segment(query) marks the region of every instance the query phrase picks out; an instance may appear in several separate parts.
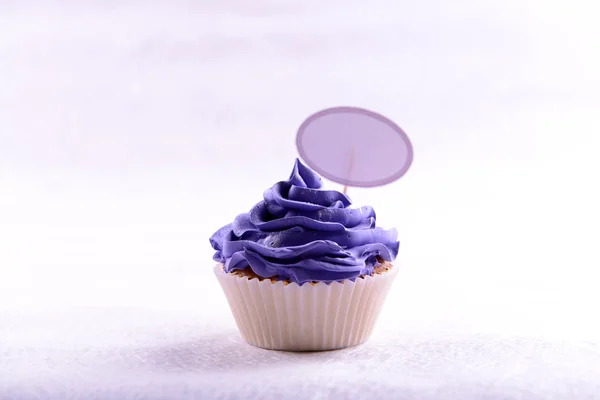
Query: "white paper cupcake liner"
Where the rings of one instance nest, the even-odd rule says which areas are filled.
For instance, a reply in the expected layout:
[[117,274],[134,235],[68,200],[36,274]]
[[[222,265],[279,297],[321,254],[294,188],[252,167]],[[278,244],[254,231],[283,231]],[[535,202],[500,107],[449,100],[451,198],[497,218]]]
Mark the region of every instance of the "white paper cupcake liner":
[[387,295],[397,273],[398,267],[392,267],[389,271],[371,276],[327,284],[321,283],[314,285],[307,283],[300,286],[294,283],[286,284],[281,281],[250,279],[226,273],[220,264],[215,267],[215,273],[223,289],[242,337],[250,344],[261,348],[294,351],[317,351],[339,349],[360,344],[369,338]]

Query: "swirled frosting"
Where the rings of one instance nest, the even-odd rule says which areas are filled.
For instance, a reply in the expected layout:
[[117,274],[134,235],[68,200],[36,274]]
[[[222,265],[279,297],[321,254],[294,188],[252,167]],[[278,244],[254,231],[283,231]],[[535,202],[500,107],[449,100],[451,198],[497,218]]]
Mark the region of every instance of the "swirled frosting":
[[344,193],[331,190],[322,190],[322,180],[318,174],[304,165],[297,158],[290,179],[278,183],[264,192],[264,200],[255,205],[248,213],[238,215],[233,222],[223,227],[212,235],[210,242],[215,251],[214,260],[223,263],[226,273],[250,267],[259,277],[286,280],[300,284],[310,281],[332,282],[355,278],[364,274],[371,274],[375,266],[379,264],[378,258],[392,262],[398,253],[399,245],[396,229],[385,230],[376,226],[376,216],[372,207],[350,208],[351,201]]

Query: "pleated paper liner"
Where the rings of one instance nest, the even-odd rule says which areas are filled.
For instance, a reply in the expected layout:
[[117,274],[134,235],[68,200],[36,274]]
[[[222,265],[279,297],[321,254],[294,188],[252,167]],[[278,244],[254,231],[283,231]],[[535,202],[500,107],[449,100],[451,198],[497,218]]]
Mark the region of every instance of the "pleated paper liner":
[[371,334],[386,297],[397,273],[398,267],[393,267],[382,273],[357,278],[353,281],[349,280],[327,284],[321,282],[314,284],[306,283],[302,285],[277,281],[253,279],[228,273],[223,270],[223,266],[220,264],[215,267],[215,273],[223,289],[242,337],[251,345],[267,349],[294,351],[317,351],[339,349],[360,344],[367,340]]

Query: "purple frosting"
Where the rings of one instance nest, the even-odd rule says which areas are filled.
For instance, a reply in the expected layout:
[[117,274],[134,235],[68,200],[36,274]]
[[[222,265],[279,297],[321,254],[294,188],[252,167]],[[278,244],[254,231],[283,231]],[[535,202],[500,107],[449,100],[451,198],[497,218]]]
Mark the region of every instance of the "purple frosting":
[[209,240],[216,252],[213,259],[224,264],[226,273],[249,267],[259,276],[266,278],[276,277],[280,280],[287,280],[301,284],[310,281],[332,282],[355,278],[364,274],[371,274],[375,266],[379,264],[378,257],[387,261],[393,261],[398,253],[399,246],[396,229],[385,230],[376,226],[376,216],[372,207],[350,208],[351,200],[339,191],[323,190],[321,176],[297,160],[289,180],[279,182],[264,192],[264,200],[257,204],[247,213],[238,215],[233,222],[219,229]]

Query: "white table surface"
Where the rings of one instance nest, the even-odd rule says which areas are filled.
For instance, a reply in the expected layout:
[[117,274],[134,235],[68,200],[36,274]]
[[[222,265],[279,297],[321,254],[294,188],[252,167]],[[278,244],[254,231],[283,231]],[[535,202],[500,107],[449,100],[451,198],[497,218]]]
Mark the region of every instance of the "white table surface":
[[[600,337],[597,246],[599,221],[597,179],[600,118],[598,31],[590,8],[539,1],[488,3],[427,1],[404,5],[394,1],[274,2],[171,2],[0,1],[0,399],[255,399],[284,398],[479,399],[600,399]],[[350,189],[354,202],[374,205],[382,226],[397,226],[402,244],[398,264],[402,269],[370,342],[352,349],[322,353],[288,353],[261,350],[242,343],[212,270],[210,234],[261,199],[263,189],[287,177],[294,161],[294,130],[309,113],[340,103],[378,110],[396,120],[410,135],[417,155],[412,169],[399,183],[371,190]]]

